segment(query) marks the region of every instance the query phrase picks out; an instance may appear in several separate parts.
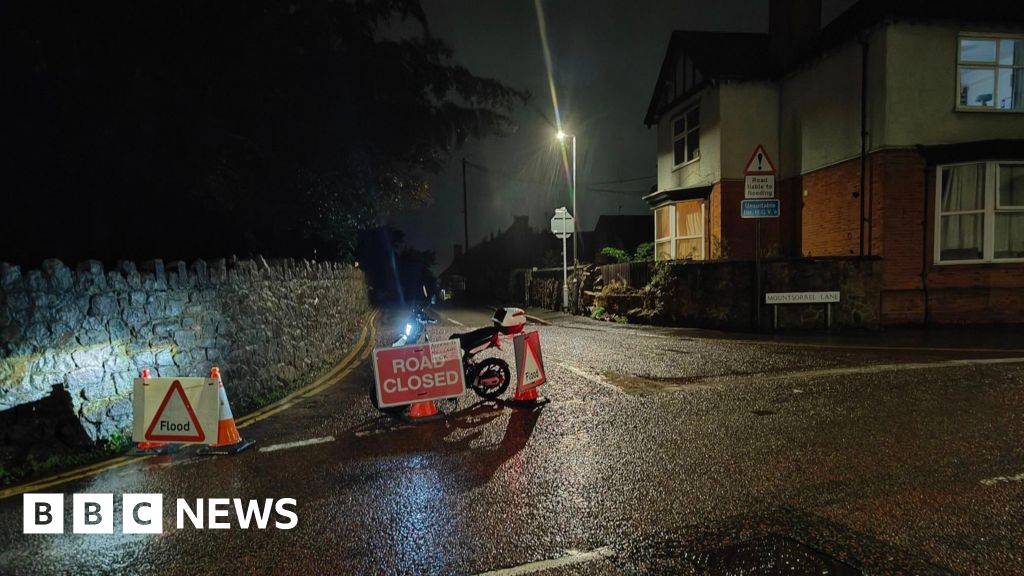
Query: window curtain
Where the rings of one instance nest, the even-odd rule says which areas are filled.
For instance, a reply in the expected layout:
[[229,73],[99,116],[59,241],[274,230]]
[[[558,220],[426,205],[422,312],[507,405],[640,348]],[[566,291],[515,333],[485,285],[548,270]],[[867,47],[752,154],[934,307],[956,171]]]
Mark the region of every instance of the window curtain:
[[[941,210],[943,213],[979,210],[984,210],[984,178],[983,165],[949,167],[944,173]],[[983,239],[983,213],[976,214],[955,214],[942,217],[941,247],[943,259],[980,259]]]

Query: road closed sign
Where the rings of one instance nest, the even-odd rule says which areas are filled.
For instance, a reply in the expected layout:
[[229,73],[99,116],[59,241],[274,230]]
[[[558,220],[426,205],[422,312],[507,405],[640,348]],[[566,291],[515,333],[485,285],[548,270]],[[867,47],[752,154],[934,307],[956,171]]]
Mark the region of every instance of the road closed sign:
[[461,396],[465,390],[465,382],[458,339],[430,343],[424,343],[392,348],[379,348],[374,350],[374,376],[380,406],[386,407],[410,404],[416,402]]
[[139,378],[134,381],[133,409],[134,413],[133,438],[138,441],[212,444],[217,442],[220,404],[217,381],[209,378]]

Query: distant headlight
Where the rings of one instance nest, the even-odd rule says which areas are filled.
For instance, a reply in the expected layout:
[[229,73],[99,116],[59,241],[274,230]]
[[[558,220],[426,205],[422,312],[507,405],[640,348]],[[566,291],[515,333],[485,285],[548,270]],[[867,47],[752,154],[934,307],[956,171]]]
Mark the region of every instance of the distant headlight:
[[407,336],[411,335],[412,327],[411,323],[407,323],[405,327],[405,335]]

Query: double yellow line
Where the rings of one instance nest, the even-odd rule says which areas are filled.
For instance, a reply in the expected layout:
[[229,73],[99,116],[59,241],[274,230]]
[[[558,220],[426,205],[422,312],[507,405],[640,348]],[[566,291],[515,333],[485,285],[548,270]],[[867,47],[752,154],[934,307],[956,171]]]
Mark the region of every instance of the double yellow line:
[[[376,310],[367,315],[362,330],[355,346],[333,369],[310,384],[269,405],[236,420],[236,425],[240,428],[247,426],[281,412],[301,401],[317,394],[345,378],[370,355],[376,340],[376,330],[374,324],[377,314]],[[71,470],[25,484],[0,490],[0,500],[29,492],[37,492],[51,487],[96,475],[100,473],[151,458],[150,454],[142,456],[123,456]]]

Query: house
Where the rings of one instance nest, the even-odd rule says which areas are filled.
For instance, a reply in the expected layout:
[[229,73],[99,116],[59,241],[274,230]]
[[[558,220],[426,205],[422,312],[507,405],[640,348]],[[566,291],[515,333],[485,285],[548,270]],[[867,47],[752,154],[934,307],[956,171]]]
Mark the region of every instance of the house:
[[776,198],[780,200],[781,218],[762,220],[760,244],[764,255],[790,257],[874,257],[882,259],[881,323],[886,324],[1024,322],[1024,13],[1018,0],[994,0],[977,4],[939,0],[862,0],[822,28],[820,0],[771,0],[768,34],[749,34],[678,31],[672,35],[644,123],[657,127],[658,186],[646,199],[654,211],[657,259],[749,259],[754,253],[754,222],[740,217],[740,202],[744,197],[743,170],[757,144],[762,144],[777,168]]

